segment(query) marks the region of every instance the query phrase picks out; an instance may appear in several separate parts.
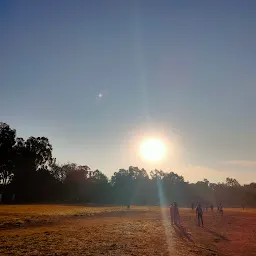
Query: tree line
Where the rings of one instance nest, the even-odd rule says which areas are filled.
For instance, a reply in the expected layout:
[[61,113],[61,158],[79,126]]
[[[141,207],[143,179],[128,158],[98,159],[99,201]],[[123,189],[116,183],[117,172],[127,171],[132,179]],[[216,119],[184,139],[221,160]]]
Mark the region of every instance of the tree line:
[[16,130],[12,128],[6,123],[0,123],[0,194],[2,194],[2,201],[6,203],[11,203],[15,194],[15,203],[51,202],[56,203],[90,203],[94,204],[143,205],[152,205],[169,204],[174,201],[178,202],[180,206],[189,206],[193,203],[200,202],[204,204],[217,204],[221,203],[225,206],[234,207],[240,207],[243,205],[250,207],[256,207],[256,183],[242,185],[235,179],[227,177],[225,183],[211,183],[207,179],[193,183],[186,182],[183,177],[174,172],[165,172],[161,170],[152,170],[148,172],[144,169],[132,166],[127,169],[121,169],[115,172],[109,180],[105,174],[99,170],[91,170],[89,166],[85,165],[78,165],[74,163],[58,164],[52,153],[52,146],[47,137],[34,137],[32,136],[25,140],[16,136]]

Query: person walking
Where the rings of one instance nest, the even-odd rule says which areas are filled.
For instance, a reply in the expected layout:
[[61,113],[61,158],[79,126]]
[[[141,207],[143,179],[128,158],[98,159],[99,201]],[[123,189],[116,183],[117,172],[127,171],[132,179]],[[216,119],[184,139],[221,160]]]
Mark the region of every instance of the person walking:
[[200,203],[197,205],[196,212],[198,223],[198,225],[199,227],[201,222],[203,228],[204,225],[203,222],[203,210]]

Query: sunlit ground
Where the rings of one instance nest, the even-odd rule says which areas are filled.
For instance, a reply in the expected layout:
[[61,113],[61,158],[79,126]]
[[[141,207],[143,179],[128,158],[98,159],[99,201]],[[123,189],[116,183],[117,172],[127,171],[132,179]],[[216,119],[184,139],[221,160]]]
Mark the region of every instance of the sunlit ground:
[[51,205],[34,205],[8,206],[0,205],[0,255],[187,255],[256,255],[255,233],[256,227],[256,209],[224,209],[223,217],[215,211],[205,213],[205,228],[200,228],[196,226],[195,212],[190,209],[180,209],[182,228],[170,226],[167,208],[151,207],[131,207],[130,211],[123,207],[95,207]]

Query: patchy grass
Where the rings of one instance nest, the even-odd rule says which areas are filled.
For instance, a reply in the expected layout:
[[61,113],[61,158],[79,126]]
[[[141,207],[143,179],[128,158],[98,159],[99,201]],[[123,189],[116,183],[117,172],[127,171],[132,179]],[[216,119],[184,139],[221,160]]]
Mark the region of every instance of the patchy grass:
[[252,255],[256,255],[256,210],[225,209],[223,217],[216,212],[208,212],[204,213],[205,229],[196,226],[195,212],[189,209],[181,209],[182,227],[171,227],[168,218],[168,209],[161,210],[157,207],[132,207],[130,211],[123,207],[97,207],[50,205],[22,205],[18,206],[0,206],[0,255],[121,255],[201,255]]

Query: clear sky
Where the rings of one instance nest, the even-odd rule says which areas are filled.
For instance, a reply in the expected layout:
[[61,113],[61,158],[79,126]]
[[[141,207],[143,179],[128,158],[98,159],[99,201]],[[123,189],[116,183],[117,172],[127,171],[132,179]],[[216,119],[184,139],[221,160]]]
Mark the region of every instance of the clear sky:
[[[18,136],[47,136],[53,145],[54,155],[60,163],[71,162],[88,165],[93,169],[98,168],[110,176],[120,168],[127,168],[131,165],[148,169],[161,168],[166,171],[172,170],[182,175],[189,181],[201,180],[205,177],[212,181],[223,181],[228,176],[236,178],[242,183],[256,181],[256,30],[256,1],[170,1],[133,0],[43,1],[2,1],[0,3],[0,121],[6,122],[17,129]],[[165,159],[157,163],[144,162],[138,155],[137,149],[143,137],[154,136],[161,138],[168,146],[168,153]]]

